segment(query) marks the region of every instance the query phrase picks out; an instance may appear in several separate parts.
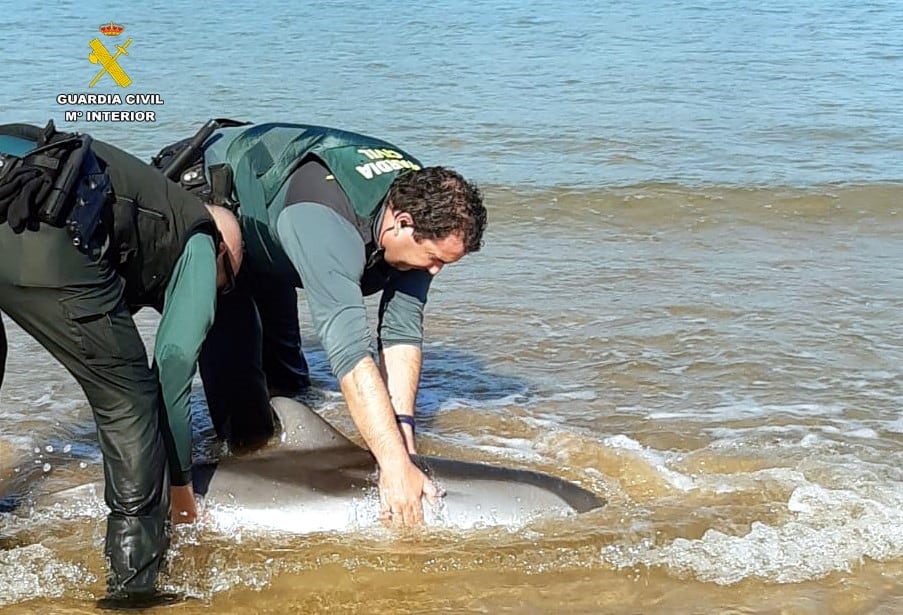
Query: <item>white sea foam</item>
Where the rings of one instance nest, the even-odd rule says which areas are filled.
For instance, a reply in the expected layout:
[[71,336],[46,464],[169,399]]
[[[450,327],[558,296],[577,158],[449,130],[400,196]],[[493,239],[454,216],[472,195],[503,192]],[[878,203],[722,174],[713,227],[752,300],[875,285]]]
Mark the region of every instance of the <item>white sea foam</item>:
[[793,518],[780,526],[753,521],[749,533],[737,536],[709,529],[699,540],[679,538],[658,547],[647,543],[627,547],[621,544],[602,548],[603,559],[620,568],[640,565],[665,567],[680,576],[689,576],[726,586],[752,577],[779,583],[794,583],[820,578],[836,571],[846,571],[865,557],[880,561],[903,558],[903,495],[898,488],[878,487],[871,489],[869,498],[850,490],[831,490],[809,482],[794,489],[786,505]]
[[893,421],[889,422],[885,424],[885,428],[890,431],[896,433],[903,433],[903,413],[901,413],[897,419]]
[[655,410],[642,412],[648,420],[671,420],[675,419],[694,420],[705,420],[715,422],[719,422],[778,416],[810,417],[814,416],[822,418],[841,414],[845,408],[838,404],[815,404],[809,403],[787,404],[762,404],[752,399],[742,399],[726,404],[704,407],[695,407],[683,408],[678,411],[663,411]]
[[849,437],[871,439],[875,439],[879,437],[877,432],[873,429],[864,427],[862,428],[845,431],[844,435]]
[[39,598],[58,598],[71,589],[95,582],[95,576],[80,564],[59,560],[54,551],[40,544],[33,544],[0,551],[0,568],[3,572],[0,576],[0,607],[25,600]]
[[628,450],[635,453],[657,471],[667,482],[672,487],[684,491],[699,488],[695,478],[671,469],[668,466],[670,455],[644,446],[635,440],[623,434],[618,434],[604,439],[603,444],[608,447]]

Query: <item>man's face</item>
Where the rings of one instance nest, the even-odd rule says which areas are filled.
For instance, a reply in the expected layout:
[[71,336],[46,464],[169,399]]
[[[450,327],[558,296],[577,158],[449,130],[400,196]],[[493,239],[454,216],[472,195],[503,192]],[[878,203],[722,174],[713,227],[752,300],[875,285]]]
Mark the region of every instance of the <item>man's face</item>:
[[399,270],[425,270],[435,277],[445,265],[456,262],[464,256],[465,252],[462,238],[456,234],[437,240],[424,239],[418,242],[413,237],[413,226],[409,225],[399,229],[397,234],[392,230],[384,243],[384,259],[391,266]]

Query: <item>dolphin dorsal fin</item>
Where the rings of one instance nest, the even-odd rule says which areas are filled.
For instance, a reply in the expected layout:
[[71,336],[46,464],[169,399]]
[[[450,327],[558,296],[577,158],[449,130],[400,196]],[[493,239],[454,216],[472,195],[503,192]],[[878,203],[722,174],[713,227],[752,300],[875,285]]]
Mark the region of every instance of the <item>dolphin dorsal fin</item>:
[[273,397],[270,401],[272,407],[282,423],[283,433],[281,446],[295,450],[306,451],[341,448],[350,448],[361,450],[359,446],[351,441],[305,404],[293,399],[282,397]]

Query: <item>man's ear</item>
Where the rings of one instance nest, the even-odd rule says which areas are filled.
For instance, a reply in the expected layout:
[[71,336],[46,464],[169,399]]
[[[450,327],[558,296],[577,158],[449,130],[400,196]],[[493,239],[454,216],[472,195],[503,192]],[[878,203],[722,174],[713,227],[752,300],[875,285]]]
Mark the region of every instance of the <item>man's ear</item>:
[[395,222],[401,230],[406,227],[413,227],[413,218],[409,213],[405,212],[400,212],[395,217]]

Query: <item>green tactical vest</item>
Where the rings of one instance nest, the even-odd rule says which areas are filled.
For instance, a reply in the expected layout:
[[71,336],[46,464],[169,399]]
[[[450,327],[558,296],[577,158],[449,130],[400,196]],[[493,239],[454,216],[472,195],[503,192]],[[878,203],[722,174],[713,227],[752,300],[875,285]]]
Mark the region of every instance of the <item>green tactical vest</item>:
[[[235,195],[240,204],[241,217],[246,247],[254,260],[280,271],[291,266],[280,246],[275,229],[276,221],[285,204],[277,198],[293,171],[309,157],[316,157],[330,170],[348,198],[355,212],[360,218],[372,221],[377,215],[392,182],[403,171],[421,169],[421,162],[404,151],[382,140],[336,129],[298,124],[268,123],[217,130],[205,146],[205,163],[208,168],[219,163],[227,163],[232,169]],[[360,230],[360,220],[348,220]],[[364,237],[365,245],[373,238]]]

